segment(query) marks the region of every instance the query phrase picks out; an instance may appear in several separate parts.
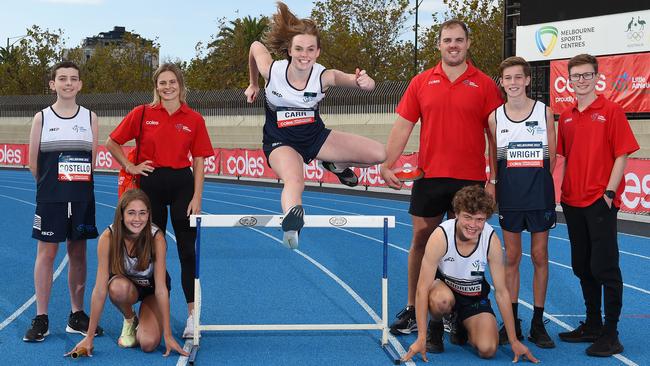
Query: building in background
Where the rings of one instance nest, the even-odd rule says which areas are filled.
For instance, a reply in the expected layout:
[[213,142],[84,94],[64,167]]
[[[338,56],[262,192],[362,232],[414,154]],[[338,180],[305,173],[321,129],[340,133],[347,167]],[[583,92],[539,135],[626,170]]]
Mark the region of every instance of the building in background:
[[85,38],[82,43],[82,47],[85,60],[89,60],[95,52],[98,47],[117,46],[117,51],[122,52],[134,52],[136,46],[151,47],[154,52],[144,52],[142,61],[154,71],[159,65],[159,48],[155,46],[153,41],[143,38],[139,34],[126,31],[125,27],[121,26],[115,26],[112,31],[102,32],[95,36]]

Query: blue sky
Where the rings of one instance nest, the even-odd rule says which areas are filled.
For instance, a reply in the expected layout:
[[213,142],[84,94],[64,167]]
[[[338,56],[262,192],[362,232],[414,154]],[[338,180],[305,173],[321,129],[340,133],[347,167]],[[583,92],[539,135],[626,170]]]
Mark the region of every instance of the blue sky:
[[[3,2],[0,14],[0,44],[5,46],[8,38],[24,35],[26,29],[35,24],[50,30],[62,29],[66,38],[66,46],[71,47],[79,45],[85,37],[112,30],[114,26],[122,26],[149,39],[157,38],[161,48],[161,60],[180,59],[188,61],[194,56],[197,42],[209,42],[212,35],[216,34],[220,18],[232,19],[247,16],[271,15],[275,10],[275,0],[212,0],[160,0],[156,1],[126,0],[8,0]],[[433,24],[431,13],[443,10],[442,0],[423,0],[420,6],[419,22],[423,27]],[[314,1],[306,0],[286,0],[285,4],[300,17],[308,17]],[[402,38],[412,39],[414,34],[408,29]],[[413,15],[406,24],[411,28],[414,23]],[[410,1],[413,7],[416,2]]]

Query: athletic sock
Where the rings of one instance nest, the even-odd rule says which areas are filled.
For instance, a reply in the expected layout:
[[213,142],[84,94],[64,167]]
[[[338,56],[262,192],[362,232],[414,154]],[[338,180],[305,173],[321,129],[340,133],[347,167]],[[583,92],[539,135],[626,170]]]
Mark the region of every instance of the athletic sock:
[[540,307],[534,306],[534,312],[532,322],[535,323],[543,323],[543,317],[544,307]]

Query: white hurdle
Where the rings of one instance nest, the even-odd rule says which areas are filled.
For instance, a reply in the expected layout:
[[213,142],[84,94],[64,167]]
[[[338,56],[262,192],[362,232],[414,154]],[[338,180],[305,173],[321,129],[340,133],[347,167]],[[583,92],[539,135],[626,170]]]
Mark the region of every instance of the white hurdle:
[[378,330],[382,331],[381,346],[395,364],[399,359],[397,353],[388,342],[388,282],[387,267],[388,245],[388,228],[395,228],[395,216],[350,216],[308,215],[304,216],[305,228],[315,227],[324,228],[383,228],[383,272],[381,282],[382,290],[382,301],[381,322],[364,324],[261,324],[241,325],[201,324],[201,316],[202,304],[201,299],[200,262],[201,232],[204,227],[219,227],[223,228],[244,227],[268,227],[276,228],[281,227],[283,215],[190,215],[190,225],[197,228],[197,237],[195,245],[196,257],[194,316],[194,326],[193,345],[189,359],[190,364],[194,363],[198,350],[201,331],[291,331],[314,330]]

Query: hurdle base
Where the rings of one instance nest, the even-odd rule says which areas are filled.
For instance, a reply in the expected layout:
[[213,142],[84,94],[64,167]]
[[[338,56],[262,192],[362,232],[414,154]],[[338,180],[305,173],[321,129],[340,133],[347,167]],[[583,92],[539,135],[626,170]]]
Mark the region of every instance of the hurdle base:
[[188,361],[190,365],[194,365],[196,358],[197,353],[199,348],[199,346],[195,345],[193,345],[190,351],[189,358],[188,356]]
[[382,348],[391,361],[393,365],[398,365],[402,364],[402,361],[400,355],[390,343],[386,343],[388,344],[381,345]]

